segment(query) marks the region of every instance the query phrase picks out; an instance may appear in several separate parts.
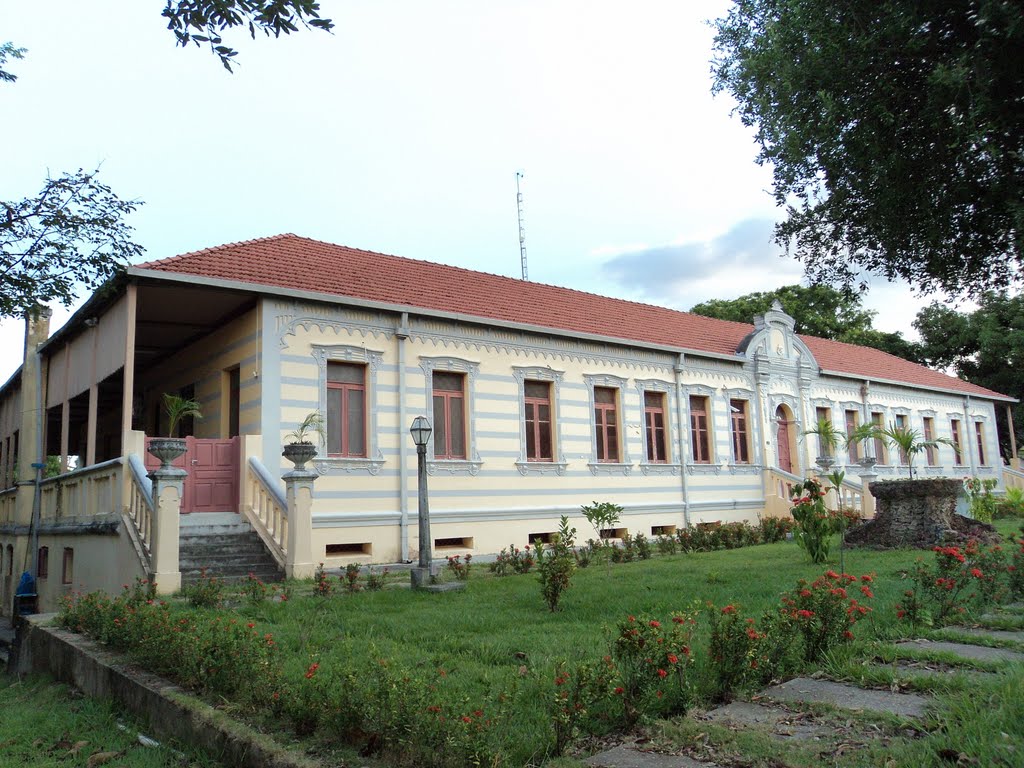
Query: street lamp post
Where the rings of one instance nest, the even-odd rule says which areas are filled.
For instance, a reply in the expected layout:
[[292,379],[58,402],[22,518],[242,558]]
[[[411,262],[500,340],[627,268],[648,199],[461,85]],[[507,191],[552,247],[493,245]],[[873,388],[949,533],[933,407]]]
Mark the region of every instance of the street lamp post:
[[419,540],[419,558],[417,567],[411,569],[411,583],[413,588],[421,588],[430,584],[434,575],[431,566],[432,561],[426,465],[426,447],[432,433],[432,426],[425,416],[416,416],[409,430],[417,449],[418,471],[418,518]]

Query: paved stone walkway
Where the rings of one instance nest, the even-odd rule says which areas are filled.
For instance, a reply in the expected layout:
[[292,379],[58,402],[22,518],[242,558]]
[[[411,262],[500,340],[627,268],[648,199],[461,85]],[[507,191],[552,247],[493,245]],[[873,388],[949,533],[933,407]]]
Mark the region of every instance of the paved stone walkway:
[[[926,715],[930,699],[924,695],[862,688],[852,685],[810,678],[796,678],[763,691],[750,702],[736,701],[707,713],[702,719],[736,728],[757,728],[782,741],[817,739],[828,741],[835,731],[833,726],[818,723],[815,718],[807,713],[785,709],[781,704],[825,703],[841,711],[855,711],[887,714],[910,720],[920,719]],[[699,761],[683,755],[671,755],[646,751],[640,746],[625,744],[592,756],[585,762],[595,768],[719,768],[713,763]],[[1024,652],[1009,649],[943,641],[911,640],[900,642],[897,646],[952,654],[969,664],[975,661],[1024,661]],[[987,674],[982,670],[902,659],[885,667],[910,675]],[[1024,648],[1024,632],[975,628],[950,628],[965,634],[1020,643]],[[1024,611],[1024,604],[1016,604],[1010,610]]]

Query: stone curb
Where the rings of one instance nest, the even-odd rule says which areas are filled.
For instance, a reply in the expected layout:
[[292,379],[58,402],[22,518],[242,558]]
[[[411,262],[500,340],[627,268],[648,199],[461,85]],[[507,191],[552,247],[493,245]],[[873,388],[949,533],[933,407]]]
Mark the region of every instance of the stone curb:
[[89,696],[112,698],[134,713],[147,720],[152,731],[164,738],[173,738],[196,747],[234,768],[322,768],[321,764],[303,755],[290,751],[270,738],[233,719],[164,679],[126,664],[121,656],[84,637],[45,624],[53,619],[54,613],[29,617],[20,630],[20,646],[15,674],[46,673],[59,681],[71,684]]

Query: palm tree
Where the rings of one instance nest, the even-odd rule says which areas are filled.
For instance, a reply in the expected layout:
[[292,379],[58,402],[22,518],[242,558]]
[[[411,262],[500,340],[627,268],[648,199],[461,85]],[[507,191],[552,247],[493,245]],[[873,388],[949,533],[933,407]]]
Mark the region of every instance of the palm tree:
[[890,446],[899,450],[900,454],[907,461],[909,477],[913,479],[913,460],[916,455],[928,449],[943,444],[956,447],[950,439],[941,437],[930,440],[924,440],[922,434],[916,430],[890,422],[888,428],[880,431],[880,435],[887,441]]

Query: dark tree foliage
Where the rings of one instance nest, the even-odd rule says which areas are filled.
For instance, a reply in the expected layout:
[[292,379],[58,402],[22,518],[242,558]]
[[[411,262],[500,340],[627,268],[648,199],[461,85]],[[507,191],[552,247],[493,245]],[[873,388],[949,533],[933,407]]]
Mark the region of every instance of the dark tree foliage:
[[[1010,296],[1004,292],[989,292],[980,297],[979,309],[966,314],[936,302],[920,310],[914,324],[921,336],[922,353],[928,364],[938,368],[951,368],[966,381],[1024,400],[1024,296]],[[1024,409],[1017,405],[1014,410],[1015,437],[1019,446],[1024,435]],[[1010,456],[1008,430],[1005,419],[1000,417],[997,421],[1000,443],[1005,456]]]
[[0,43],[0,82],[15,82],[18,76],[9,72],[4,69],[8,58],[15,59],[22,59],[26,50],[22,48],[17,48],[10,42]]
[[772,291],[751,293],[731,300],[713,300],[696,305],[690,311],[699,315],[738,322],[751,323],[755,315],[764,314],[777,298],[785,312],[794,318],[796,332],[875,348],[915,362],[921,362],[921,356],[916,344],[905,340],[900,334],[884,332],[872,327],[875,312],[863,309],[861,296],[851,291],[842,291],[823,285],[802,286],[790,285]]
[[124,201],[96,179],[96,172],[79,171],[46,180],[38,195],[18,201],[0,202],[0,316],[21,316],[37,304],[58,301],[67,306],[74,302],[79,284],[94,289],[114,275],[121,265],[142,254],[143,248],[130,240],[133,229],[122,220],[140,204],[136,201]]
[[954,295],[974,295],[1015,284],[1019,279],[1024,235],[1024,4],[1021,0],[737,0],[727,17],[715,21],[714,91],[733,94],[743,123],[756,128],[760,162],[773,165],[775,199],[789,214],[776,228],[776,239],[802,261],[811,281],[851,285],[866,271],[910,282],[921,293],[940,289]]
[[227,70],[231,71],[237,51],[224,44],[222,33],[230,28],[247,27],[250,37],[255,38],[257,31],[276,37],[298,31],[299,27],[320,29],[326,31],[333,29],[333,21],[319,17],[320,3],[315,0],[168,0],[162,15],[168,20],[168,29],[174,32],[179,46],[186,47],[190,43],[208,45]]

